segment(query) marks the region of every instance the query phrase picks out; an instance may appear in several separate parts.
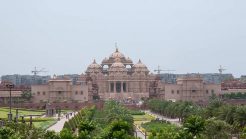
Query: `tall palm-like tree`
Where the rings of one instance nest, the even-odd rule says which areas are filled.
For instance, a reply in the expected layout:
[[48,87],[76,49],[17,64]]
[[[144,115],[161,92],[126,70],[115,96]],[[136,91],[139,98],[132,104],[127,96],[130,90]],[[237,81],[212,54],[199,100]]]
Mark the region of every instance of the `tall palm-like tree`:
[[246,106],[239,106],[236,110],[234,114],[234,121],[240,125],[241,128],[242,126],[242,128],[246,126]]

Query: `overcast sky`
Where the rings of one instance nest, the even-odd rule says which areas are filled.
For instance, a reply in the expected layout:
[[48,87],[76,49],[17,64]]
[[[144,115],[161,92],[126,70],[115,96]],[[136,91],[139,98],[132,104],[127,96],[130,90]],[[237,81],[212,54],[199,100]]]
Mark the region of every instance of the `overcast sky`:
[[0,58],[1,62],[0,71],[0,75],[11,74],[31,74],[31,70],[36,66],[40,68],[46,68],[49,75],[74,73],[79,74],[83,73],[94,58],[100,63],[106,57],[115,51],[115,43],[116,41],[121,52],[132,59],[136,63],[139,58],[147,65],[152,72],[159,65],[164,69],[172,69],[177,70],[173,73],[217,73],[220,64],[227,68],[226,73],[232,73],[236,76],[246,74],[246,0],[85,0],[0,0]]

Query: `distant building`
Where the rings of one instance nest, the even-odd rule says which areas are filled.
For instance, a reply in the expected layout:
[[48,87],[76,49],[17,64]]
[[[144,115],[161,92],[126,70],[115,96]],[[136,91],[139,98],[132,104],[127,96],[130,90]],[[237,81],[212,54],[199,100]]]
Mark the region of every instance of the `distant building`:
[[184,101],[203,102],[207,102],[210,96],[214,95],[213,94],[217,95],[217,96],[221,94],[221,86],[218,84],[213,84],[205,83],[202,77],[198,75],[188,75],[190,74],[181,77],[178,77],[176,83],[170,84],[165,83],[161,83],[159,87],[160,89],[159,95],[158,98],[161,98],[167,100],[176,101],[180,101],[180,100]]
[[11,82],[17,86],[24,85],[29,86],[37,84],[46,84],[50,78],[50,76],[41,76],[35,75],[37,76],[33,75],[23,75],[16,74],[12,75],[5,75],[1,77],[1,81],[6,81]]
[[240,79],[240,81],[244,82],[245,84],[246,82],[246,75],[242,75]]
[[72,82],[74,85],[78,83],[80,76],[79,74],[66,74],[64,75],[57,75],[57,78],[62,79],[68,79],[72,80]]
[[[226,74],[212,73],[200,74],[196,73],[193,73],[189,75],[198,75],[202,77],[204,82],[206,83],[219,84],[224,81],[227,80],[235,79],[234,78],[232,74]],[[162,82],[174,84],[172,83],[176,83],[177,79],[181,77],[188,75],[186,74],[170,74],[166,73],[164,74],[160,74],[160,79],[161,77]]]
[[49,81],[47,84],[43,85],[32,85],[31,89],[32,91],[32,97],[33,95],[32,102],[35,103],[41,103],[48,102],[52,103],[57,102],[83,102],[88,101],[88,85],[80,84],[74,85],[70,79],[60,79],[56,77],[52,78],[54,79],[49,80]]
[[[30,92],[31,90],[32,89],[28,86],[24,86],[22,85],[20,86],[15,86],[12,90],[11,92],[12,96],[12,101],[13,105],[16,104],[18,104],[20,102],[22,95],[23,92]],[[2,83],[1,81],[0,88],[0,104],[3,105],[8,105],[10,100],[10,91],[7,87],[6,89],[6,83],[8,82],[3,81]]]
[[239,93],[246,93],[246,82],[243,82],[239,80],[230,80],[223,82],[221,85],[221,89],[224,95],[225,94],[229,94],[236,93],[234,94]]

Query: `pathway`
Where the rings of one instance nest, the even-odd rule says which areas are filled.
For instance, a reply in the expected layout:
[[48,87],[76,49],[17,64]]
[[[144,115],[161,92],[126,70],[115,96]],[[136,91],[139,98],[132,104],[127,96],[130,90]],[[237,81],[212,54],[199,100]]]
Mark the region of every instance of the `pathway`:
[[69,119],[68,118],[67,120],[65,115],[61,117],[61,119],[55,124],[46,130],[52,131],[59,132],[62,130],[65,123],[67,121],[72,118],[73,116],[74,118],[74,112],[72,116],[69,116]]
[[137,138],[138,137],[142,139],[145,139],[145,135],[144,134],[139,128],[135,126],[136,127],[135,130],[135,134],[137,134]]
[[159,120],[164,120],[169,121],[169,122],[178,126],[182,126],[180,121],[178,120],[180,119],[174,119],[168,118],[164,116],[154,113],[150,111],[144,111],[147,113],[154,116],[155,117],[161,119]]

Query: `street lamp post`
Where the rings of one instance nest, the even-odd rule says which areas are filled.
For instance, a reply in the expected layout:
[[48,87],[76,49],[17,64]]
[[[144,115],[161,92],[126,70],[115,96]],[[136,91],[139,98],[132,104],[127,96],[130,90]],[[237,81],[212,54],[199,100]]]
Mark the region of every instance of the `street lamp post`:
[[10,106],[8,117],[8,121],[11,122],[12,120],[12,96],[11,91],[14,87],[14,84],[10,83],[7,83],[9,84],[6,84],[6,86],[9,90],[10,94],[9,101],[9,108]]

